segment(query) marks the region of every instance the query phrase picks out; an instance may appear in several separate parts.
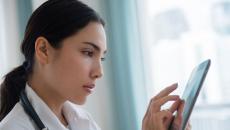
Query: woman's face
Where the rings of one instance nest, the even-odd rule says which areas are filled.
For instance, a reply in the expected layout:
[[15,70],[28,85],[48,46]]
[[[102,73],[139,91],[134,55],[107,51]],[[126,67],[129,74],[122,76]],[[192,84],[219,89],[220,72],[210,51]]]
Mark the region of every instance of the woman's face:
[[102,61],[104,57],[106,50],[106,40],[105,31],[103,27],[100,23],[94,22],[90,22],[87,26],[75,34],[63,40],[61,49],[54,49],[51,54],[51,58],[50,63],[46,65],[45,70],[45,76],[46,81],[49,85],[49,89],[50,89],[59,96],[63,99],[69,100],[73,102],[78,104],[82,104],[85,102],[86,98],[93,90],[95,86],[95,83],[98,78],[102,77],[103,73],[102,66]]

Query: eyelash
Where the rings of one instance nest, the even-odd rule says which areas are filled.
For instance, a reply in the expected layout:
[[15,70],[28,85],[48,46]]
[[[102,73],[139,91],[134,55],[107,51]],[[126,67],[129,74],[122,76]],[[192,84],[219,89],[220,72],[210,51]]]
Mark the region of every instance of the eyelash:
[[84,55],[91,57],[92,57],[94,53],[92,52],[94,51],[82,51]]
[[105,61],[107,59],[105,58],[101,58],[101,61]]
[[[93,57],[94,53],[93,51],[82,51],[83,54],[90,57]],[[107,59],[105,58],[101,58],[101,61],[105,61]]]

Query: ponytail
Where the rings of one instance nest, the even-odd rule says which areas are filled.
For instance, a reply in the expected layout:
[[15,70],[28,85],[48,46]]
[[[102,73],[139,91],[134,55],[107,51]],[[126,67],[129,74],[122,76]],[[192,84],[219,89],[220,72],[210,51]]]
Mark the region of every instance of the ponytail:
[[4,80],[2,84],[1,85],[1,93],[0,102],[1,100],[0,109],[0,121],[8,114],[19,100],[19,96],[22,89],[23,90],[25,87],[26,82],[27,78],[26,69],[21,65],[10,72],[6,75]]

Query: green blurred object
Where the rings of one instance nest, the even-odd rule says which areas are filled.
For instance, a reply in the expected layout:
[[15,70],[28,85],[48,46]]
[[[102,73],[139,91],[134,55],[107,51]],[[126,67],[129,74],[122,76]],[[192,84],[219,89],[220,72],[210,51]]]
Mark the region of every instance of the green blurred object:
[[144,115],[147,102],[147,94],[145,93],[144,74],[143,60],[142,58],[141,45],[139,37],[138,22],[136,5],[137,1],[135,0],[105,0],[106,13],[106,25],[108,40],[108,49],[111,57],[108,59],[111,59],[112,65],[111,70],[112,68],[113,86],[114,84],[113,91],[114,102],[117,127],[119,127],[115,129],[122,130],[141,130],[141,125],[142,119]]
[[31,14],[32,14],[32,1],[30,0],[19,0],[15,1],[17,2],[17,8],[18,12],[17,10],[19,29],[19,33],[20,39],[23,39],[24,33],[26,26],[27,23]]

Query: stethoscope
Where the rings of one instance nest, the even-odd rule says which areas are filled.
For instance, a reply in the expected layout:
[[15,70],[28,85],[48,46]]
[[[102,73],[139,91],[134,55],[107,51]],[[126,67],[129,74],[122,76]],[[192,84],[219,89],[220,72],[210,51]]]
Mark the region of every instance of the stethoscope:
[[26,95],[25,91],[23,89],[20,94],[20,99],[22,103],[22,107],[23,107],[25,112],[29,115],[40,130],[48,130],[47,126],[46,128],[45,126],[37,114],[30,102],[27,96]]

